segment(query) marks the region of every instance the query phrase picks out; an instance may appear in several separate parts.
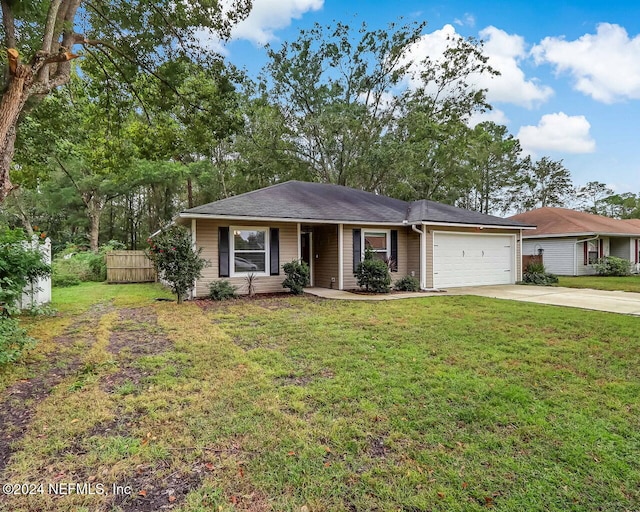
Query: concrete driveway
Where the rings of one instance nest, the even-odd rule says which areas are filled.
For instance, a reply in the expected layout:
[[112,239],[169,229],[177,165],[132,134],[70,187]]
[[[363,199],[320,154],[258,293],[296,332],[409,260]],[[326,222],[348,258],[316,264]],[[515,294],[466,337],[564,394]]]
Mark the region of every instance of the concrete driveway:
[[495,298],[562,306],[574,307],[593,310],[634,315],[640,316],[640,293],[557,287],[549,287],[522,285],[502,285],[498,286],[467,287],[451,289],[445,293],[449,295],[474,295]]

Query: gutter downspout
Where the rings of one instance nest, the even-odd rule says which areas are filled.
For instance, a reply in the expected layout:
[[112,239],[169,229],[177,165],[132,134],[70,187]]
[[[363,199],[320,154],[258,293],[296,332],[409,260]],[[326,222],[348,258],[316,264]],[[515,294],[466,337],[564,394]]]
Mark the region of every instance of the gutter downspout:
[[425,291],[426,288],[426,235],[424,231],[417,228],[415,224],[411,225],[413,231],[420,234],[420,288]]

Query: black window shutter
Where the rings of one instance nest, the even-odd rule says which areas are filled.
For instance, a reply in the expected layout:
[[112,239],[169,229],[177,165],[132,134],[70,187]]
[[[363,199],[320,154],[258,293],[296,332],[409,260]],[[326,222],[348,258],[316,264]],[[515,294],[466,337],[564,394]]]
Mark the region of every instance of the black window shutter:
[[362,254],[361,241],[362,243],[361,234],[361,229],[353,229],[353,272],[356,272],[357,265],[361,262]]
[[218,245],[219,267],[219,277],[230,277],[230,258],[229,235],[229,227],[218,227]]
[[391,230],[391,241],[390,239],[391,247],[391,252],[390,256],[392,261],[391,270],[393,272],[398,272],[398,230]]
[[270,228],[270,275],[280,275],[279,252],[279,228]]

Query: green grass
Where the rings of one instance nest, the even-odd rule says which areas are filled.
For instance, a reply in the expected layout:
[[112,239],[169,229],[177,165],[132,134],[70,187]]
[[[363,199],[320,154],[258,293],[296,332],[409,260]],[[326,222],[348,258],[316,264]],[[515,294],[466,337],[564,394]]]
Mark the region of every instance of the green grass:
[[631,275],[633,276],[620,277],[586,276],[574,277],[559,277],[558,286],[576,288],[586,288],[602,290],[636,292],[640,292],[640,275]]
[[[116,313],[108,313],[87,328],[98,340],[86,355],[91,371],[68,378],[37,408],[35,417],[6,474],[8,481],[50,481],[56,473],[97,476],[99,482],[129,484],[138,492],[144,473],[168,483],[148,487],[146,500],[175,486],[172,475],[193,483],[187,496],[175,503],[182,512],[213,510],[339,511],[343,510],[464,511],[496,510],[503,511],[615,511],[640,510],[640,321],[637,317],[474,297],[454,296],[380,302],[341,302],[289,297],[217,304],[207,311],[194,304],[152,303],[158,288],[144,287],[114,298],[115,303],[138,304],[157,315],[157,324],[141,325],[151,336],[165,335],[172,343],[165,351],[124,360],[105,354],[106,341],[124,328]],[[48,501],[46,497],[12,501],[12,510],[94,508],[108,504],[104,497],[70,496]],[[125,368],[130,374],[109,392],[103,383]],[[103,297],[87,286],[85,296]],[[114,424],[108,432],[98,432],[102,425]]]
[[139,306],[149,304],[157,298],[174,298],[167,289],[159,284],[133,284],[123,285],[100,283],[84,282],[76,286],[59,288],[52,288],[52,306],[64,313],[81,313],[96,304],[111,302],[117,306],[135,305]]

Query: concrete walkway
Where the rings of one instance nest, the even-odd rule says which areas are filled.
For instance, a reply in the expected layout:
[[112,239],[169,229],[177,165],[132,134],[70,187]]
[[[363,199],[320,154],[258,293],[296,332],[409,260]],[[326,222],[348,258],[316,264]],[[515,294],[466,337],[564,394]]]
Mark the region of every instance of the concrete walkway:
[[557,287],[551,287],[516,285],[502,285],[498,286],[487,286],[452,288],[446,291],[414,292],[373,295],[356,294],[344,291],[320,288],[306,288],[305,292],[328,299],[377,301],[449,295],[471,295],[552,305],[572,307],[640,316],[640,293]]

